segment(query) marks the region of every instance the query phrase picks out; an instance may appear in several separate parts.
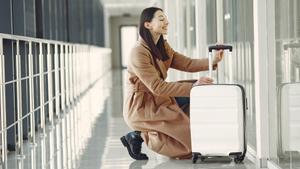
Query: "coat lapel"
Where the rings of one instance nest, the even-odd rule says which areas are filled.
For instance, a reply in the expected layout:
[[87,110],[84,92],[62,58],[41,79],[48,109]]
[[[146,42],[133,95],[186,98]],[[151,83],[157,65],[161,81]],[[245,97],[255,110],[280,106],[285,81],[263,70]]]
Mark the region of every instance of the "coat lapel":
[[[160,73],[161,73],[163,79],[166,79],[167,75],[167,70],[165,65],[163,61],[158,59],[154,60],[153,61],[157,63],[158,68],[157,68]],[[150,48],[146,43],[141,37],[139,37],[138,42],[148,50],[150,51],[151,50]],[[152,59],[154,59],[153,57]]]
[[164,62],[158,59],[156,59],[157,62],[163,77],[163,79],[166,79],[167,75],[167,71],[164,63],[162,63]]

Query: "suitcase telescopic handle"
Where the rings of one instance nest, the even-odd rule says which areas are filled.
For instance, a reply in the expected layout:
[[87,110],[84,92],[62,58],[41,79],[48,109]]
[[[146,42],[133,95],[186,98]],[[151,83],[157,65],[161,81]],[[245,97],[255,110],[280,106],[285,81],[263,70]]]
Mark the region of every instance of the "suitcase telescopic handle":
[[212,52],[212,50],[222,50],[220,49],[226,50],[230,50],[228,51],[232,52],[232,46],[228,45],[212,45],[214,46],[209,46],[209,52]]
[[285,51],[286,50],[290,48],[300,48],[300,43],[287,43],[289,44],[284,44],[283,46]]
[[[211,45],[213,46],[209,46],[209,54],[208,58],[209,62],[209,77],[212,78],[213,65],[212,60],[212,51],[215,50],[229,50],[230,54],[232,51],[232,46],[230,45]],[[218,80],[218,75],[217,76],[217,82]],[[217,69],[217,74],[218,74],[218,70]]]
[[[290,83],[291,81],[292,70],[291,66],[290,66],[292,62],[294,62],[292,58],[293,55],[289,49],[299,49],[300,47],[300,43],[288,43],[283,45],[284,50],[283,67],[282,71],[285,76],[282,76],[282,82],[285,83]],[[296,71],[295,73],[297,74],[297,68],[294,70]]]

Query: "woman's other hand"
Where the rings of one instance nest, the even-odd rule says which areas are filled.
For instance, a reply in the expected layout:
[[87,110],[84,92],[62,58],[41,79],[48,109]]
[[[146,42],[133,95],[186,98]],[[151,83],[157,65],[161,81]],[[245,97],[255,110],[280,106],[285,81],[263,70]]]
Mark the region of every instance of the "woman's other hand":
[[208,77],[202,77],[196,81],[193,85],[194,86],[205,84],[212,84],[213,83],[213,79],[212,79]]
[[219,64],[217,63],[219,62],[223,59],[224,53],[224,51],[222,50],[218,50],[215,55],[213,61],[213,65]]

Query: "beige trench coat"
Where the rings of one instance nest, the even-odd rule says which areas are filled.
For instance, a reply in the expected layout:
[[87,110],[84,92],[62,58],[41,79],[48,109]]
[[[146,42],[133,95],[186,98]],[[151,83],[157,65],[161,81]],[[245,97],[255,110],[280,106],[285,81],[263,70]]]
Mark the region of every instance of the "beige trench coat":
[[192,83],[182,82],[166,82],[167,72],[170,67],[179,70],[189,72],[196,72],[208,69],[208,59],[191,59],[175,52],[165,40],[165,44],[166,52],[170,58],[166,61],[156,60],[157,64],[156,67],[150,52],[150,49],[146,44],[144,40],[140,37],[136,45],[132,50],[128,63],[128,77],[127,81],[128,91],[124,104],[123,116],[128,126],[135,130],[142,131],[142,136],[147,146],[154,151],[158,153],[169,157],[182,159],[191,157],[191,143],[190,128],[188,112],[184,112],[177,104],[174,97],[189,97],[190,91],[192,87]]

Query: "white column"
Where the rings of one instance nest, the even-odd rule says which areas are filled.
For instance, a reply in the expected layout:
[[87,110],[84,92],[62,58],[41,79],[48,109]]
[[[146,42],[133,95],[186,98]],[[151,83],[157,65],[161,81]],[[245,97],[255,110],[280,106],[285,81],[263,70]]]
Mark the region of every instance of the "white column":
[[176,8],[175,6],[176,12],[176,31],[177,49],[180,53],[184,53],[184,39],[185,37],[184,32],[184,28],[183,19],[186,19],[182,16],[184,16],[183,10],[183,6],[185,2],[184,2],[181,0],[177,0],[173,3],[176,3]]
[[216,4],[217,8],[216,6],[217,11],[216,9],[217,15],[217,41],[218,43],[222,43],[224,42],[223,29],[223,23],[224,19],[223,15],[224,17],[223,12],[223,1],[216,1]]
[[177,23],[176,16],[176,3],[174,2],[168,1],[164,1],[165,3],[164,7],[165,5],[164,11],[166,14],[168,18],[169,23],[168,27],[169,27],[168,31],[168,35],[166,37],[168,41],[172,48],[177,49],[176,36],[177,36],[176,29],[176,21]]
[[[166,14],[168,18],[169,23],[168,27],[169,27],[168,31],[168,35],[166,36],[167,40],[170,45],[174,50],[178,51],[179,46],[178,42],[179,36],[178,38],[179,33],[178,28],[178,22],[177,7],[176,2],[178,1],[167,1],[165,0],[164,3],[165,3],[164,6],[165,6],[164,11]],[[168,81],[173,81],[178,80],[178,71],[170,69],[168,75]]]
[[277,148],[278,130],[278,125],[277,121],[279,120],[277,114],[277,98],[276,77],[276,55],[275,28],[275,0],[267,0],[267,23],[268,49],[267,47],[268,55],[268,83],[269,81],[268,88],[268,99],[269,127],[269,141],[270,139],[269,146],[269,157],[272,158],[277,158]]
[[[196,57],[199,58],[204,58],[208,57],[207,38],[207,15],[206,0],[196,0],[195,2],[196,10],[195,8],[196,18]],[[198,75],[199,77],[207,75],[206,74],[206,72],[199,72]]]
[[191,0],[186,0],[186,18],[184,18],[186,21],[186,26],[185,24],[186,29],[186,33],[187,47],[187,56],[190,57],[195,57],[193,56],[192,55],[192,51],[191,40],[191,36],[194,36],[192,35],[191,34],[190,28],[191,26]]
[[207,33],[206,28],[207,30],[206,9],[206,1],[204,0],[197,0],[195,1],[196,9],[196,48],[196,55],[198,58],[202,58],[206,57],[208,52],[207,47]]
[[268,91],[268,84],[269,86],[268,77],[268,51],[267,18],[267,13],[268,9],[267,6],[267,1],[253,0],[254,36],[254,66],[255,88],[256,122],[256,129],[257,151],[257,163],[258,167],[262,168],[267,166],[267,159],[269,156],[269,130],[268,99],[268,95],[264,92]]

